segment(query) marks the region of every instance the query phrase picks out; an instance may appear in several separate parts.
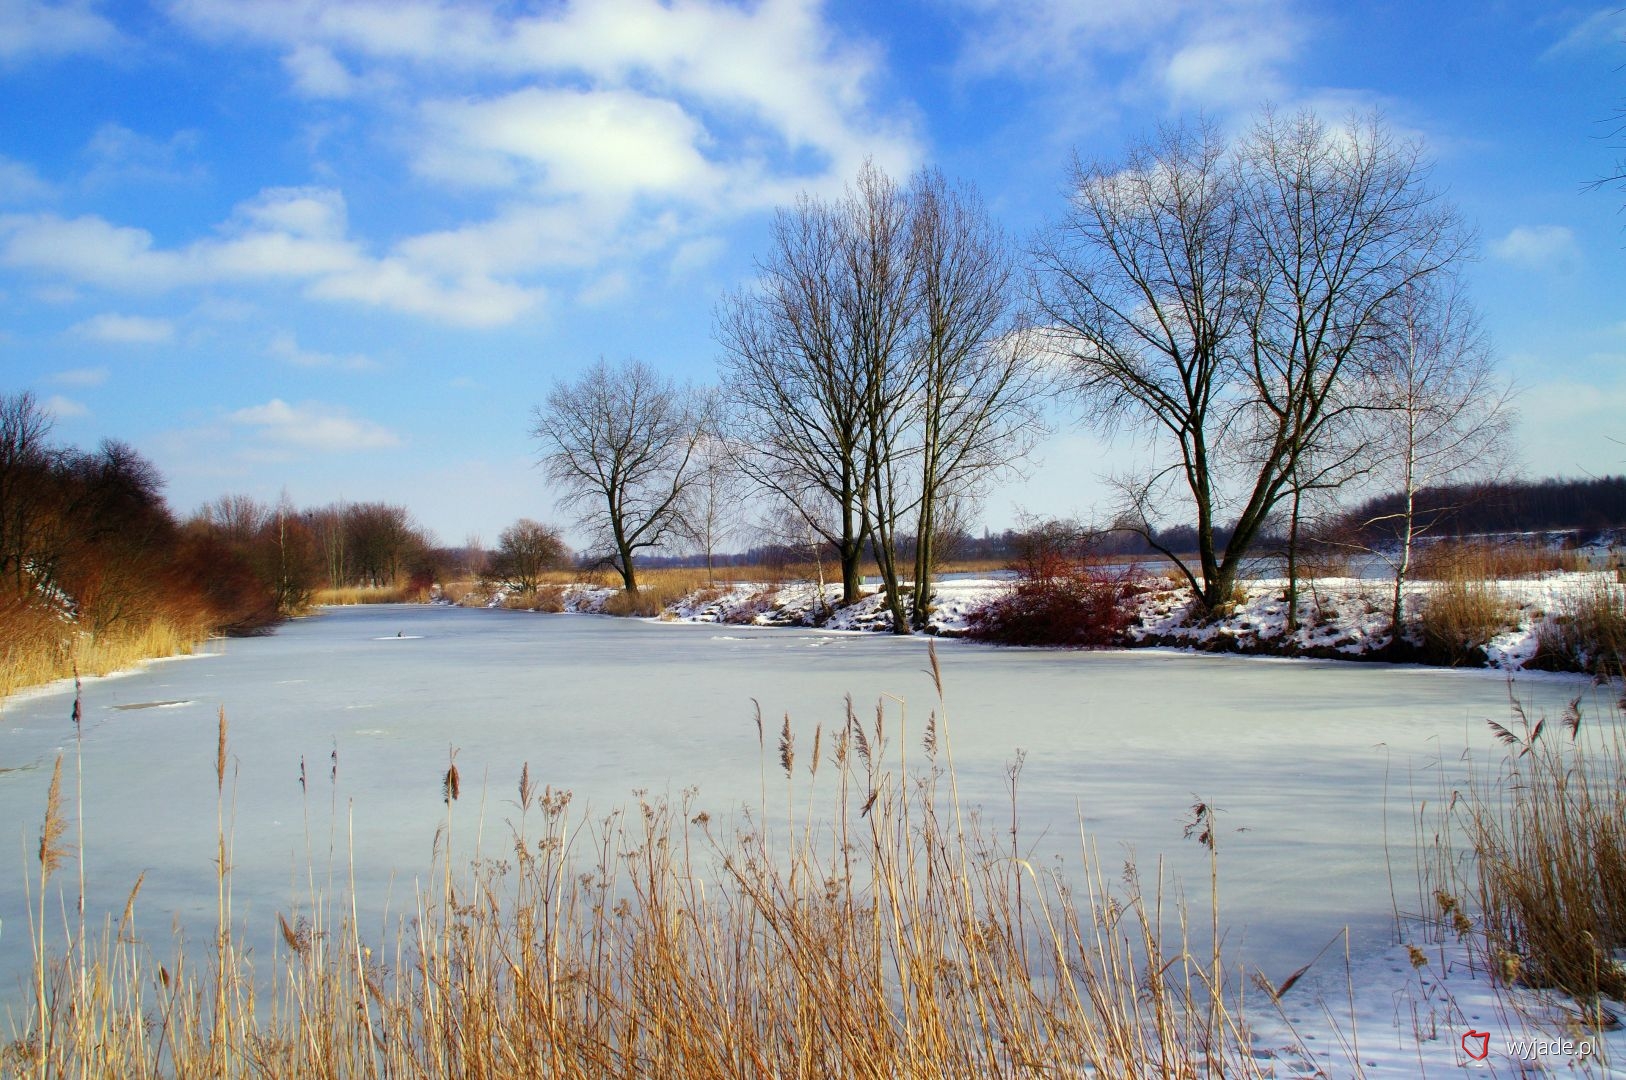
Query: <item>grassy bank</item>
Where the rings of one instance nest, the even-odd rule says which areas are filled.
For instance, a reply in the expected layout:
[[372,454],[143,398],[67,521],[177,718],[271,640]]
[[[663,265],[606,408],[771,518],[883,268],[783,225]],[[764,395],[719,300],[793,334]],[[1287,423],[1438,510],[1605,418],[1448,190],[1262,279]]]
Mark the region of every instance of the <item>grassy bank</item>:
[[189,654],[214,633],[208,617],[160,614],[141,620],[132,620],[99,630],[88,630],[39,605],[18,601],[0,604],[0,699],[22,689],[78,675],[98,676],[129,668],[149,659]]
[[474,812],[453,758],[439,779],[446,817],[411,919],[391,938],[359,931],[356,896],[309,891],[275,916],[276,946],[259,950],[232,917],[230,745],[223,713],[215,752],[220,810],[217,936],[189,950],[156,948],[134,936],[139,881],[124,912],[97,934],[48,913],[75,911],[74,844],[62,793],[72,789],[71,764],[52,783],[35,867],[35,998],[0,1058],[7,1075],[108,1077],[207,1076],[869,1077],[1074,1076],[1150,1077],[1261,1076],[1267,1066],[1250,1055],[1237,1000],[1222,983],[1219,951],[1187,942],[1176,904],[1118,867],[1104,868],[1087,847],[1075,879],[1025,861],[1016,836],[983,828],[958,798],[947,722],[940,706],[921,728],[897,710],[810,731],[757,724],[762,766],[760,802],[738,821],[714,820],[688,803],[643,802],[607,817],[574,808],[570,793],[541,787],[519,762],[503,855],[464,869],[469,854],[451,849],[454,820]]

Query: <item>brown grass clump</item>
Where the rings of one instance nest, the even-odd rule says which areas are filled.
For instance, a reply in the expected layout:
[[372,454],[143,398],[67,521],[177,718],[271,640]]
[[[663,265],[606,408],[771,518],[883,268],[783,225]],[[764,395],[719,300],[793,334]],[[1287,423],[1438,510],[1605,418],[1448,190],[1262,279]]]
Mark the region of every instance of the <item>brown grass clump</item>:
[[1626,969],[1614,955],[1626,945],[1626,733],[1620,714],[1602,723],[1583,723],[1578,697],[1555,725],[1543,718],[1532,726],[1516,701],[1513,727],[1490,723],[1493,734],[1507,747],[1507,758],[1490,785],[1472,785],[1466,812],[1466,828],[1474,851],[1482,924],[1495,970],[1507,981],[1523,985],[1557,988],[1583,1002],[1595,1002],[1599,995],[1626,997]]
[[1442,540],[1420,546],[1415,553],[1411,576],[1416,580],[1457,581],[1483,581],[1512,580],[1554,571],[1572,571],[1582,569],[1580,557],[1575,551],[1536,544],[1509,542]]
[[1513,604],[1499,591],[1482,581],[1452,580],[1436,585],[1422,605],[1419,629],[1423,640],[1422,653],[1428,662],[1451,666],[1483,666],[1486,662],[1485,646],[1498,634],[1515,626],[1516,616]]
[[648,1078],[1082,1076],[1137,1078],[1260,1077],[1269,1063],[1255,1060],[1222,982],[1220,957],[1164,935],[1161,891],[1144,894],[1133,870],[1107,872],[1086,846],[1078,880],[1021,858],[1015,835],[986,833],[959,804],[948,727],[940,704],[929,721],[919,769],[906,770],[902,708],[865,726],[851,713],[832,737],[813,731],[804,762],[787,718],[779,750],[785,793],[771,799],[765,759],[762,803],[732,827],[693,804],[644,801],[611,816],[573,812],[570,793],[539,786],[523,766],[508,856],[453,872],[454,780],[443,776],[445,819],[413,918],[391,942],[359,931],[354,897],[318,895],[262,928],[272,943],[257,966],[230,916],[230,861],[222,857],[220,945],[203,965],[179,950],[162,962],[122,928],[94,942],[69,933],[66,956],[36,955],[40,998],[11,1043],[0,1049],[0,1072],[89,1078],[226,1075],[373,1077],[515,1076]]
[[1538,629],[1537,651],[1529,666],[1558,670],[1578,671],[1605,677],[1622,675],[1626,656],[1626,589],[1619,583],[1596,582],[1590,590],[1568,596],[1559,611],[1553,612]]
[[604,610],[606,614],[628,617],[656,617],[668,607],[705,586],[704,575],[689,571],[666,571],[649,575],[636,593],[619,591],[606,600]]
[[98,628],[87,627],[43,605],[13,595],[0,597],[0,698],[23,688],[70,677],[76,672],[85,675],[104,675],[133,667],[146,659],[190,654],[216,631],[207,612],[159,613]]

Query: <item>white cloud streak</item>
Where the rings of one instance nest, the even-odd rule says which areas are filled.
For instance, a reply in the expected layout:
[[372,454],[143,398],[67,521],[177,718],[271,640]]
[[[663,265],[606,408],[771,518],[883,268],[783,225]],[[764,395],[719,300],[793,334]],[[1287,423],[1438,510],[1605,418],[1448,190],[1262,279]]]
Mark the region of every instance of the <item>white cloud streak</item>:
[[393,432],[373,422],[351,417],[341,409],[314,402],[293,406],[278,398],[266,403],[233,411],[227,418],[232,424],[251,430],[265,443],[294,450],[340,453],[392,448],[400,445],[401,439]]
[[147,230],[113,224],[95,215],[66,219],[54,214],[0,215],[0,263],[117,290],[152,293],[224,283],[304,282],[307,295],[316,299],[355,302],[460,325],[487,326],[509,322],[537,305],[542,291],[492,279],[476,271],[446,273],[407,254],[373,256],[348,236],[343,201],[338,193],[322,189],[270,189],[242,205],[216,235],[175,249],[159,248]]
[[72,335],[89,340],[114,344],[159,344],[173,340],[175,327],[168,319],[110,313],[102,313],[75,325],[69,331]]
[[105,50],[116,44],[120,37],[114,25],[95,10],[96,5],[78,0],[48,4],[39,0],[0,0],[0,63],[16,64],[36,57],[50,57]]
[[1490,246],[1491,253],[1498,259],[1530,269],[1570,269],[1580,260],[1580,251],[1573,230],[1566,226],[1550,225],[1517,226]]

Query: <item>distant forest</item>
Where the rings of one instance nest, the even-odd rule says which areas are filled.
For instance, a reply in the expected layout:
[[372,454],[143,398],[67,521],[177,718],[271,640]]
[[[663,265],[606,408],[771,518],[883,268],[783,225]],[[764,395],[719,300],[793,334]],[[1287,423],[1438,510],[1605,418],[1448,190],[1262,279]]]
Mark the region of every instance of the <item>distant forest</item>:
[[[1568,532],[1590,534],[1626,526],[1626,475],[1596,478],[1499,481],[1421,489],[1416,505],[1419,530],[1431,535],[1465,536],[1491,533]],[[1395,535],[1400,523],[1393,517],[1403,511],[1403,496],[1392,494],[1371,499],[1342,516],[1342,525],[1368,539],[1381,539]]]
[[[1626,529],[1626,475],[1597,478],[1500,481],[1424,488],[1417,495],[1418,535],[1456,537],[1487,534],[1572,533],[1581,542],[1607,530]],[[1393,494],[1373,498],[1333,517],[1312,533],[1378,544],[1397,535],[1404,496]],[[1031,530],[1008,529],[976,535],[960,533],[940,541],[945,557],[952,560],[1016,560]],[[810,552],[781,544],[763,544],[735,554],[714,556],[714,563],[727,566],[800,564],[810,560]],[[1077,526],[1079,534],[1089,536],[1091,549],[1101,555],[1151,555],[1154,549],[1141,537],[1130,532]],[[1158,543],[1174,551],[1195,551],[1197,538],[1193,526],[1180,525],[1157,532]],[[650,566],[703,566],[703,556],[649,556]],[[1285,545],[1285,539],[1268,530],[1256,543],[1262,553]],[[912,556],[912,538],[899,537],[900,554]],[[1230,538],[1229,528],[1216,529],[1216,543],[1223,548]]]

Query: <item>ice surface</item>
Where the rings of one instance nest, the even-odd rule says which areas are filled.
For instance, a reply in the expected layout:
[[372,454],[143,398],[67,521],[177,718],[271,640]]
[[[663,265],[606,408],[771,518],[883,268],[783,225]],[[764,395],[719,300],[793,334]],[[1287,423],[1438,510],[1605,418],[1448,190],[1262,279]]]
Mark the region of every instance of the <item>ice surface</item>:
[[[818,723],[830,737],[849,693],[866,719],[883,693],[904,698],[906,711],[887,698],[893,762],[902,736],[911,765],[924,765],[919,736],[936,702],[923,639],[750,628],[720,636],[712,626],[435,607],[346,608],[288,625],[271,637],[234,641],[207,662],[162,664],[122,679],[86,681],[83,753],[86,856],[92,918],[120,910],[137,874],[147,870],[139,927],[161,950],[172,915],[204,927],[214,912],[216,710],[224,706],[231,726],[227,813],[234,820],[237,915],[264,927],[306,889],[306,868],[314,861],[320,879],[331,846],[341,874],[353,828],[358,889],[376,917],[409,909],[444,811],[439,787],[452,746],[462,778],[459,851],[472,856],[480,817],[488,850],[502,849],[522,762],[536,784],[570,789],[601,813],[628,803],[634,790],[677,796],[692,784],[713,820],[759,800],[760,762],[752,699],[775,729],[787,711],[804,748]],[[1392,942],[1391,867],[1398,892],[1415,891],[1413,806],[1458,784],[1469,758],[1495,755],[1485,720],[1507,720],[1509,687],[1505,674],[1149,651],[1010,650],[956,642],[938,644],[946,690],[946,727],[965,800],[983,805],[989,822],[1009,821],[1008,765],[1019,747],[1028,753],[1017,783],[1021,851],[1067,870],[1079,863],[1081,824],[1109,866],[1133,855],[1146,878],[1181,882],[1204,926],[1208,855],[1181,832],[1195,796],[1218,807],[1221,908],[1233,957],[1279,982],[1348,925],[1357,957],[1382,958]],[[0,874],[0,997],[14,1001],[29,960],[23,894],[54,755],[74,750],[69,690],[9,702],[1,718],[0,821],[13,844],[14,869]],[[1579,677],[1529,674],[1511,685],[1534,716],[1592,688]]]

